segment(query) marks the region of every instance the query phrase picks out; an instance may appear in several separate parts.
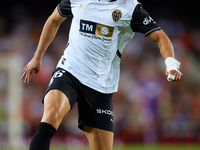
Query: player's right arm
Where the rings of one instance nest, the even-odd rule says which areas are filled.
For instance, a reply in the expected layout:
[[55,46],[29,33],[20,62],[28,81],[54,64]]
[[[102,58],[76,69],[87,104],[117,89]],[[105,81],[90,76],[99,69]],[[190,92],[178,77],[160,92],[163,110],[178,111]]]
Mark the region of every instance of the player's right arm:
[[33,71],[35,71],[35,73],[38,73],[40,70],[42,66],[42,64],[41,60],[45,52],[55,37],[59,28],[61,24],[67,17],[64,17],[59,14],[57,7],[47,20],[43,28],[39,41],[38,46],[33,58],[31,60],[25,67],[23,71],[22,77],[20,78],[24,79],[24,83],[30,83],[32,76]]

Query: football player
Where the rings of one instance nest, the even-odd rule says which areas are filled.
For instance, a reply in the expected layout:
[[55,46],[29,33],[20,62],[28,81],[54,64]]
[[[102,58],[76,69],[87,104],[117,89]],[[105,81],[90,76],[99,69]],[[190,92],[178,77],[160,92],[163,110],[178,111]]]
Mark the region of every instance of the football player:
[[179,69],[180,63],[174,57],[174,52],[173,47],[168,37],[148,13],[143,9],[142,4],[135,0],[62,0],[51,15],[47,20],[42,31],[38,46],[33,58],[24,68],[22,77],[25,83],[30,83],[33,72],[38,73],[42,66],[41,60],[48,47],[53,40],[58,30],[61,23],[68,17],[73,17],[70,30],[68,43],[63,55],[59,61],[45,92],[43,100],[44,106],[44,110],[42,119],[37,131],[32,140],[30,146],[30,150],[48,150],[50,145],[50,140],[58,128],[63,118],[73,107],[76,102],[78,103],[78,111],[79,115],[78,122],[78,127],[84,131],[89,142],[91,150],[111,150],[113,145],[113,123],[114,125],[112,96],[114,92],[117,92],[118,86],[120,67],[120,60],[122,52],[127,43],[133,38],[135,32],[139,32],[143,34],[158,45],[162,56],[165,60],[166,68],[166,74],[168,81],[175,81],[180,80],[181,76]]

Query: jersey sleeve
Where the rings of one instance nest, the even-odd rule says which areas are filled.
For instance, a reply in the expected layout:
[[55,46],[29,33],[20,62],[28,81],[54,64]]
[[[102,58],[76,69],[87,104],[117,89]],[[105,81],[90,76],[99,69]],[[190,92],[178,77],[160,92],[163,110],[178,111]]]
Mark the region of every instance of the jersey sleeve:
[[160,30],[161,29],[158,25],[150,16],[147,11],[146,11],[142,8],[142,4],[138,4],[135,9],[132,16],[131,24],[130,24],[133,31],[134,32],[138,32],[142,33],[146,36],[153,32],[157,30]]
[[57,8],[60,15],[64,17],[72,17],[73,15],[71,9],[71,5],[70,0],[63,0],[58,4]]

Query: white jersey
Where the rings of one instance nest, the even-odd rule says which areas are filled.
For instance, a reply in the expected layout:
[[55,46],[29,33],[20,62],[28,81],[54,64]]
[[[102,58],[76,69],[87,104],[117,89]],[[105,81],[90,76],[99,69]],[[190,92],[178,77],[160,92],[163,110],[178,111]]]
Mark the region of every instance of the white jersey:
[[[105,93],[112,93],[117,91],[118,87],[119,78],[120,70],[120,60],[121,54],[125,46],[131,39],[134,35],[134,32],[141,32],[145,34],[148,34],[156,30],[160,29],[150,16],[146,12],[144,13],[142,8],[140,4],[135,0],[120,0],[114,1],[100,0],[102,1],[94,0],[62,0],[58,7],[59,14],[66,17],[73,16],[69,36],[69,40],[66,48],[63,55],[58,63],[57,67],[63,68],[69,72],[79,80],[83,84],[100,92]],[[144,26],[145,20],[148,22],[145,29],[138,26],[138,22]],[[136,7],[140,11],[140,15],[138,16],[136,12]],[[141,18],[141,14],[143,15],[142,20]],[[136,15],[137,17],[133,17]],[[138,17],[140,20],[138,21]]]

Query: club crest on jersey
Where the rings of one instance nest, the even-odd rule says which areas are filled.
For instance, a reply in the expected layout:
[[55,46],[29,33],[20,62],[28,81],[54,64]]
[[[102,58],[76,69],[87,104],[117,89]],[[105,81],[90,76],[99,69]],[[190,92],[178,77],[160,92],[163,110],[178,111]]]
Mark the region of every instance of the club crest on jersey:
[[121,18],[122,14],[123,13],[119,10],[114,10],[112,14],[112,19],[113,17],[114,22],[116,22]]

